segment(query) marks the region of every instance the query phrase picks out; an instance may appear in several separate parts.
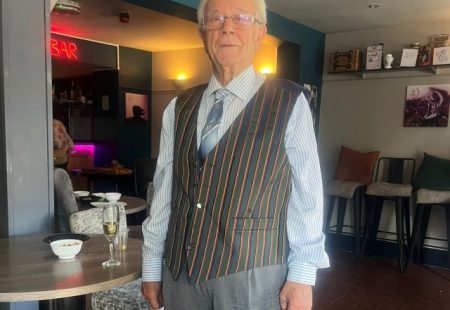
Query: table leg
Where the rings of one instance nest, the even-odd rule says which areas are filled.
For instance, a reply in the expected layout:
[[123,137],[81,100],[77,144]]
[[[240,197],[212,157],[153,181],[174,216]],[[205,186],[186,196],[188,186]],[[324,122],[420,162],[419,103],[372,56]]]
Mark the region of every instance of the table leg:
[[85,309],[86,307],[86,299],[84,295],[80,295],[82,296],[78,296],[63,298],[48,300],[43,300],[39,301],[39,310],[74,310]]

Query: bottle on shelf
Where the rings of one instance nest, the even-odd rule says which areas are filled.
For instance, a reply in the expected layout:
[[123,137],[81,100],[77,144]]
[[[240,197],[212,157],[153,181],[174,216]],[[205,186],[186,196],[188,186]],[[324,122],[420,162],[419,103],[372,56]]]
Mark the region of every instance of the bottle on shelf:
[[72,80],[71,83],[71,85],[69,93],[69,99],[71,100],[75,100],[75,92],[76,90],[75,81]]
[[80,84],[77,83],[76,86],[74,96],[76,101],[81,101],[82,96],[82,92]]

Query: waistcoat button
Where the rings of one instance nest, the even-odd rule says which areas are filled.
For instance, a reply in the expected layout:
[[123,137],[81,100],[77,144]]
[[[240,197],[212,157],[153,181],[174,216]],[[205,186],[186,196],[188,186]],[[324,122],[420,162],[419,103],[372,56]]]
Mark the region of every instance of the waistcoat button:
[[198,209],[202,209],[203,206],[202,203],[197,203],[196,206]]

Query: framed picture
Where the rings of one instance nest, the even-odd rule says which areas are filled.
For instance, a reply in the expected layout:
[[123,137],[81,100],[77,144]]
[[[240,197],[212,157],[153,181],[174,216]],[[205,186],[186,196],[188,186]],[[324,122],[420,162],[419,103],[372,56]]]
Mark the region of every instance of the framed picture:
[[447,47],[437,47],[433,49],[433,65],[439,65],[450,64],[450,46],[445,46]]
[[125,92],[125,117],[126,121],[135,122],[146,122],[148,119],[148,95],[144,94],[135,93],[129,92]]
[[404,48],[402,54],[400,65],[402,67],[414,67],[416,66],[419,49],[416,49]]
[[383,46],[381,43],[380,45],[370,46],[367,48],[366,59],[366,65],[365,69],[368,70],[373,70],[380,69],[382,68],[383,50]]
[[443,84],[441,85],[421,85],[407,86],[406,95],[404,115],[404,127],[448,127],[448,121],[450,97],[450,84]]

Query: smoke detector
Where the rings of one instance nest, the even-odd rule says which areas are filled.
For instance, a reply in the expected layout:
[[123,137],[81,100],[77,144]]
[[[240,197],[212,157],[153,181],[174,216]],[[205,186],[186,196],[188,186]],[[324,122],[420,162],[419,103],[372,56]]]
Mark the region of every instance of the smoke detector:
[[80,13],[81,11],[81,7],[78,1],[72,0],[57,0],[57,1],[53,9],[53,12],[66,15],[76,15]]

